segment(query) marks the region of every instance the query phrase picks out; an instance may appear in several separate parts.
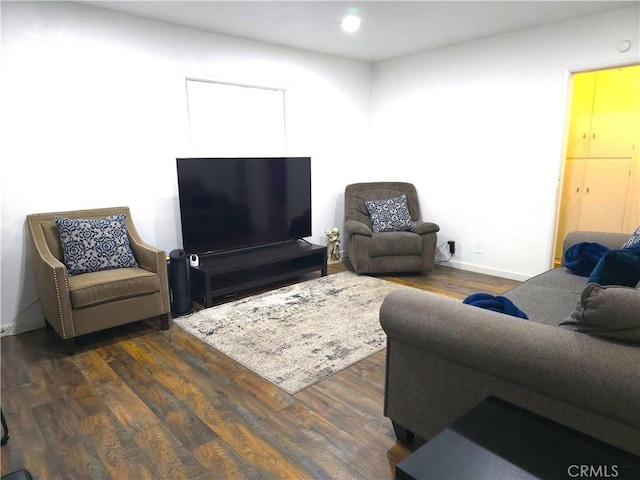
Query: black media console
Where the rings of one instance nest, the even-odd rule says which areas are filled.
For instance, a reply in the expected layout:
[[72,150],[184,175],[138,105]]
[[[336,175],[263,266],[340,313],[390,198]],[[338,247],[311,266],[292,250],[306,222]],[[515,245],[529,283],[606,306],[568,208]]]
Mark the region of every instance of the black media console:
[[214,298],[223,296],[270,283],[281,281],[315,271],[320,269],[322,277],[327,275],[327,246],[320,246],[297,240],[278,244],[237,251],[212,254],[200,257],[200,266],[190,268],[191,296],[194,301],[202,302],[205,307],[212,307]]

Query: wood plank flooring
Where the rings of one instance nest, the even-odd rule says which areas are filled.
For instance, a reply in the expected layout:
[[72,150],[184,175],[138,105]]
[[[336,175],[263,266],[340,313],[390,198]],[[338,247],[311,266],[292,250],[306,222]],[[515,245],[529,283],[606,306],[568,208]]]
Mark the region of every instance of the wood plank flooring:
[[[1,475],[24,467],[37,479],[236,479],[253,478],[314,479],[393,479],[396,465],[421,444],[419,440],[408,446],[396,442],[390,422],[382,415],[385,363],[384,350],[297,394],[290,395],[174,325],[169,331],[160,331],[158,322],[144,321],[84,337],[78,343],[76,355],[65,355],[54,333],[44,328],[1,339],[1,403],[9,428],[10,440],[1,450]],[[381,277],[392,281],[459,298],[481,291],[499,295],[520,282],[439,266],[428,275]],[[331,274],[349,267],[338,263],[328,267]]]

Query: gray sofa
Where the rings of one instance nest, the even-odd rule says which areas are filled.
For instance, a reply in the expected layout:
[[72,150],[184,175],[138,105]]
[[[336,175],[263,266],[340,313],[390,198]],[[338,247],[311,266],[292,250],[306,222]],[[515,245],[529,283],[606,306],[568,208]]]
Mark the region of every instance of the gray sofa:
[[[399,440],[410,440],[415,434],[426,440],[435,435],[488,396],[493,395],[640,456],[640,346],[616,342],[558,326],[572,311],[588,280],[559,267],[532,278],[504,294],[529,316],[529,321],[464,304],[460,301],[418,290],[405,289],[392,292],[385,298],[380,311],[380,322],[388,337],[384,412],[392,421]],[[572,232],[565,241],[564,248],[583,241],[597,242],[617,250],[630,236],[589,232]]]

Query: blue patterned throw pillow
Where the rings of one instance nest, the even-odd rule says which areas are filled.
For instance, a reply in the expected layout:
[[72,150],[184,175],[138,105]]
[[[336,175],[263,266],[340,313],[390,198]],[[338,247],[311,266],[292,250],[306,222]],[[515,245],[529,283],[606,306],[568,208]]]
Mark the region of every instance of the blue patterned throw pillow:
[[408,208],[406,194],[401,196],[388,199],[380,200],[365,201],[365,205],[370,216],[372,225],[372,229],[374,233],[397,231],[406,231],[410,230],[415,226],[415,222],[411,218]]
[[636,230],[622,247],[623,248],[631,248],[636,246],[640,246],[640,225]]
[[64,217],[55,217],[55,223],[58,228],[64,255],[64,262],[70,275],[127,267],[139,267],[130,247],[127,235],[126,218],[124,214],[120,214],[98,219],[75,219]]

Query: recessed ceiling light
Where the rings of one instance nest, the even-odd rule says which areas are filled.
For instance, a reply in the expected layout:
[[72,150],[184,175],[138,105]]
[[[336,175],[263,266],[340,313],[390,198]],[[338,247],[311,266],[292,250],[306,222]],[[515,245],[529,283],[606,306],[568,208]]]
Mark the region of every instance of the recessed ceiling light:
[[353,33],[357,31],[360,27],[361,23],[361,19],[357,16],[352,14],[344,17],[342,20],[341,26],[344,31],[348,33]]

